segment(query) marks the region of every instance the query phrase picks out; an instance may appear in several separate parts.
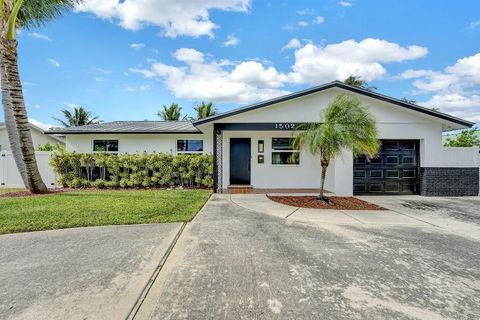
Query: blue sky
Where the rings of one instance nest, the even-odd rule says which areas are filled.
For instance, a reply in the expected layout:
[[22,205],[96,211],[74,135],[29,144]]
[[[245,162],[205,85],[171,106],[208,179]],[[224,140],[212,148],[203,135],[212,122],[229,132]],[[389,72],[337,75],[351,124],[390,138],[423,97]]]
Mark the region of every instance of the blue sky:
[[472,0],[454,1],[368,1],[364,0],[330,1],[192,0],[175,1],[159,0],[87,0],[84,5],[39,29],[21,31],[19,38],[19,62],[29,116],[41,124],[55,124],[52,116],[60,116],[60,110],[81,105],[105,121],[158,119],[155,114],[164,103],[179,102],[185,113],[192,114],[192,107],[202,101],[213,101],[221,111],[345,77],[349,74],[358,74],[377,87],[379,92],[398,98],[407,97],[429,107],[438,107],[442,111],[480,123],[480,2]]

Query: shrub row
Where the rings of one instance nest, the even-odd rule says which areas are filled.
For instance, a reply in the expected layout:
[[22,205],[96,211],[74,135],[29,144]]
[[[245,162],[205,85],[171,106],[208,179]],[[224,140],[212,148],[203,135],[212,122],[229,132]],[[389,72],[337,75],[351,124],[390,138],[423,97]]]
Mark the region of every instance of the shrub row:
[[177,187],[211,187],[213,183],[213,155],[187,154],[173,155],[166,153],[156,153],[124,154],[118,155],[102,153],[88,154],[59,150],[54,153],[50,161],[52,167],[59,177],[57,182],[64,187],[77,188],[93,187],[102,188]]

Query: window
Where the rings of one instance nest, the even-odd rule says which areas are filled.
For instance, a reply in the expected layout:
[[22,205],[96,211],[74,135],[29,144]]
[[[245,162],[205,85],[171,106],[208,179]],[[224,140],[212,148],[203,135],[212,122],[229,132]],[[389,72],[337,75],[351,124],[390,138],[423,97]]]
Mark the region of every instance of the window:
[[177,152],[182,153],[190,153],[203,152],[203,140],[177,140]]
[[93,151],[96,152],[110,152],[114,153],[118,152],[118,140],[94,140],[93,143]]
[[272,138],[272,165],[297,165],[300,163],[299,150],[295,149],[292,145],[292,138]]

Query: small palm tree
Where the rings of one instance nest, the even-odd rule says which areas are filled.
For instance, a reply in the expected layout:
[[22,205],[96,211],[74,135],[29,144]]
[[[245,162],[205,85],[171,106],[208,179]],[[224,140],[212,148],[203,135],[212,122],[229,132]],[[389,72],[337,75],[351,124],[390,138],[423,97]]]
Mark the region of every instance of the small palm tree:
[[194,109],[197,114],[196,120],[197,119],[201,119],[209,117],[214,115],[218,112],[216,108],[214,107],[212,102],[207,103],[203,102],[196,107]]
[[370,86],[365,80],[361,79],[361,77],[360,76],[350,75],[350,76],[346,78],[343,82],[348,85],[355,87],[356,87],[370,91],[374,91],[378,88],[374,86]]
[[94,124],[100,122],[97,117],[92,117],[90,112],[86,111],[83,107],[75,107],[73,113],[66,109],[61,110],[65,119],[65,121],[55,117],[52,118],[66,127],[82,126],[85,125]]
[[320,156],[321,172],[321,182],[319,195],[319,199],[323,201],[328,201],[328,198],[324,197],[324,186],[327,169],[332,160],[339,155],[344,149],[352,151],[354,157],[364,154],[368,157],[374,157],[377,153],[381,144],[378,138],[378,133],[376,123],[373,117],[365,108],[359,100],[348,95],[343,94],[336,97],[323,112],[322,119],[323,123],[311,123],[298,126],[298,130],[294,135],[293,143],[295,148],[299,148],[305,146],[311,154]]
[[1,25],[0,38],[0,73],[2,93],[2,99],[6,126],[12,152],[18,169],[25,185],[32,193],[40,193],[48,191],[40,175],[37,164],[24,99],[21,81],[19,76],[17,42],[16,36],[17,28],[27,29],[33,27],[38,27],[58,16],[65,10],[73,8],[81,0],[0,0],[0,21]]
[[168,108],[166,105],[163,105],[163,110],[162,110],[156,114],[163,120],[166,121],[178,121],[181,119],[182,121],[186,119],[187,115],[182,117],[181,112],[182,108],[176,103],[172,103]]

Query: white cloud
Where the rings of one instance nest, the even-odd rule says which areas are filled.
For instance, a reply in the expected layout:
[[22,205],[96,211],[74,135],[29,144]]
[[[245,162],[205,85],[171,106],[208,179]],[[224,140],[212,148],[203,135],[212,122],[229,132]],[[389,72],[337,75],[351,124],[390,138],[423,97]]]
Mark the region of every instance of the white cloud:
[[325,22],[325,18],[322,16],[316,16],[314,22],[312,23],[317,24],[323,24]]
[[28,121],[34,125],[44,130],[47,130],[54,127],[59,127],[56,125],[43,123],[33,118],[28,118]]
[[471,22],[468,27],[468,29],[473,30],[480,26],[480,20],[472,22]]
[[126,29],[133,30],[138,30],[149,25],[153,25],[161,27],[166,37],[189,36],[197,37],[200,36],[205,36],[213,37],[213,30],[219,27],[209,19],[209,10],[216,10],[243,12],[247,12],[249,8],[251,0],[184,0],[180,1],[162,0],[86,0],[81,4],[77,5],[76,10],[80,12],[89,12],[94,14],[99,18],[119,21],[120,26]]
[[112,73],[112,70],[101,68],[99,68],[95,69],[100,73],[105,74],[103,75],[107,75]]
[[344,7],[349,7],[353,5],[351,2],[345,1],[340,1],[339,4],[340,5]]
[[56,68],[60,67],[60,63],[56,60],[51,58],[47,60],[52,66]]
[[233,35],[229,35],[227,38],[227,39],[223,44],[224,47],[237,46],[239,44],[240,40],[236,37]]
[[173,56],[178,61],[185,65],[176,66],[159,63],[154,63],[150,69],[130,69],[131,72],[140,73],[148,77],[156,77],[164,79],[166,86],[176,97],[195,100],[210,100],[218,102],[224,102],[247,103],[272,98],[289,92],[280,89],[288,79],[286,75],[278,72],[274,67],[267,67],[256,61],[249,61],[234,63],[227,60],[215,60],[207,59],[204,54],[194,49],[182,48],[176,51]]
[[139,50],[145,47],[145,44],[141,43],[132,43],[130,46],[131,48],[135,50]]
[[98,76],[94,78],[95,81],[100,82],[104,82],[107,80],[103,77]]
[[290,49],[296,49],[301,47],[301,42],[297,38],[293,38],[282,48],[282,52],[283,51]]
[[156,75],[153,71],[145,69],[133,68],[129,68],[129,72],[133,73],[137,73],[141,74],[146,77],[148,78],[152,78],[156,76]]
[[403,47],[397,44],[383,40],[369,38],[358,42],[354,40],[349,40],[334,44],[324,46],[308,43],[299,48],[295,52],[295,62],[292,67],[293,71],[289,76],[292,81],[298,83],[305,83],[317,84],[335,80],[342,80],[352,74],[358,75],[365,80],[370,81],[381,78],[387,72],[383,64],[389,63],[417,59],[426,55],[428,51],[426,48],[414,45]]
[[51,41],[51,37],[50,39],[48,36],[41,34],[33,32],[28,34],[30,35],[29,36],[33,37],[33,38],[47,41]]
[[304,21],[300,21],[296,24],[300,27],[304,27],[308,26],[308,22]]
[[149,85],[141,85],[137,86],[127,85],[123,85],[125,86],[125,90],[129,92],[140,91],[142,92],[147,91],[151,89],[151,86]]
[[308,9],[297,10],[296,13],[300,15],[309,15],[313,14],[314,11],[312,9],[306,8]]
[[471,121],[480,122],[480,53],[471,56],[458,59],[455,64],[448,66],[441,71],[423,70],[407,70],[399,76],[405,79],[415,79],[413,85],[417,91],[416,93],[429,94],[434,94],[428,99],[420,103],[421,105],[438,108],[442,111]]

